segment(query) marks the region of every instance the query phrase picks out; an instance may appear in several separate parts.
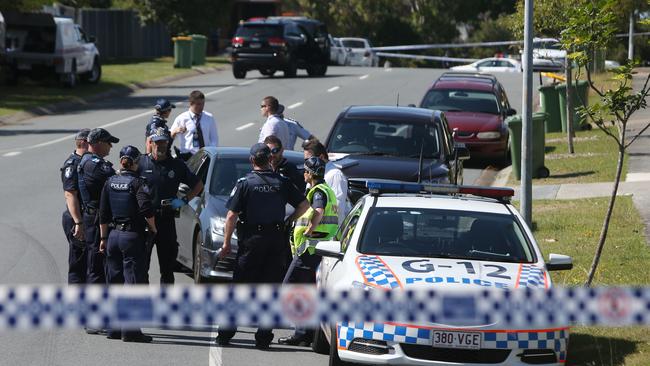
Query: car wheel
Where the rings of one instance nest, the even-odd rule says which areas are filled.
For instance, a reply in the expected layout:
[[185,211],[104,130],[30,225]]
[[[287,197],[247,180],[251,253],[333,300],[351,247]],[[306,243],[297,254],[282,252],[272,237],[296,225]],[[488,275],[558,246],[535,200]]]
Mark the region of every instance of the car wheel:
[[196,235],[194,242],[194,251],[193,272],[194,284],[202,284],[207,282],[207,279],[201,275],[201,256],[202,238],[202,234],[199,230]]
[[287,66],[284,71],[284,76],[287,77],[296,77],[297,73],[297,62],[295,59],[291,58],[288,65]]
[[88,72],[83,75],[84,82],[85,81],[89,83],[94,84],[98,83],[101,77],[102,68],[101,70],[101,64],[98,57],[94,58],[92,69]]
[[77,75],[76,60],[73,60],[72,63],[71,71],[68,73],[63,74],[62,78],[64,86],[69,88],[73,88],[76,86],[77,82]]
[[233,72],[233,76],[237,79],[243,79],[246,77],[247,71],[247,70],[240,65],[235,63],[232,67]]
[[272,76],[275,74],[276,70],[271,68],[267,68],[269,69],[259,69],[259,71],[262,75],[271,77]]
[[0,67],[0,77],[1,83],[10,86],[14,86],[18,84],[18,71],[16,67],[12,66],[2,66],[4,67]]
[[317,329],[316,329],[311,347],[314,352],[320,354],[328,354],[329,349],[329,345],[326,338],[324,333],[320,324],[319,324]]
[[329,352],[329,366],[346,366],[351,364],[343,361],[339,358],[338,352],[337,341],[336,329],[336,325],[332,325],[330,328],[330,333],[331,333],[330,337]]

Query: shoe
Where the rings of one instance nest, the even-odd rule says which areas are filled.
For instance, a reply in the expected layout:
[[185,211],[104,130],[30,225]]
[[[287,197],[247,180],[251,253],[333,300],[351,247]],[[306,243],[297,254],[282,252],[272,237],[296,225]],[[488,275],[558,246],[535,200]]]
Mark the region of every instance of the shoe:
[[228,339],[220,338],[217,336],[215,340],[215,343],[220,346],[228,346],[230,344],[230,340]]
[[137,334],[129,335],[125,335],[122,337],[122,341],[127,342],[147,343],[151,343],[153,339],[152,337],[141,333]]
[[103,329],[86,327],[84,328],[86,333],[92,335],[102,334],[104,331]]
[[293,336],[286,337],[282,337],[278,339],[278,343],[281,344],[285,345],[298,346],[306,347],[310,346],[311,342],[308,338],[303,336],[299,336],[291,335]]
[[257,349],[264,350],[268,350],[270,347],[270,342],[260,342],[256,341],[255,346]]
[[108,331],[107,334],[107,338],[110,339],[121,339],[122,337],[122,332],[120,331]]

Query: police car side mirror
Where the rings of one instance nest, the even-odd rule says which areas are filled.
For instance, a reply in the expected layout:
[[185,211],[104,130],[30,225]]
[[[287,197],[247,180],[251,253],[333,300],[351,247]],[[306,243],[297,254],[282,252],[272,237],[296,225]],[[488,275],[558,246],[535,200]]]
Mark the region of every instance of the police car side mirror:
[[179,186],[179,193],[184,196],[185,195],[187,195],[190,191],[190,187],[187,185],[183,183],[182,182]]
[[335,258],[340,260],[343,259],[344,253],[341,252],[341,241],[321,241],[316,244],[315,250],[315,254],[325,257],[330,257]]
[[549,260],[546,264],[547,271],[566,270],[571,270],[573,266],[572,262],[572,258],[569,256],[559,254],[551,253],[549,256]]

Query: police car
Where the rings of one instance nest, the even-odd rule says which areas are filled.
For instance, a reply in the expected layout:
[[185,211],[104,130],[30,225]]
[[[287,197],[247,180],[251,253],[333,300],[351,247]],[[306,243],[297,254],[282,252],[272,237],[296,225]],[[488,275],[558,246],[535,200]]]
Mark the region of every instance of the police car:
[[[334,241],[319,242],[315,248],[323,258],[317,277],[318,288],[337,290],[360,288],[370,291],[425,289],[445,290],[494,288],[501,289],[534,288],[548,289],[553,285],[548,271],[572,269],[572,258],[552,253],[546,263],[524,219],[509,202],[514,192],[508,188],[483,187],[368,181],[366,185],[370,193],[359,200],[345,220]],[[499,323],[477,321],[460,324],[418,324],[359,322],[345,322],[332,325],[322,324],[316,333],[312,348],[319,353],[330,353],[330,366],[349,363],[372,364],[435,365],[445,364],[464,365],[523,365],[532,364],[559,365],[565,363],[570,327],[564,324],[514,329]]]

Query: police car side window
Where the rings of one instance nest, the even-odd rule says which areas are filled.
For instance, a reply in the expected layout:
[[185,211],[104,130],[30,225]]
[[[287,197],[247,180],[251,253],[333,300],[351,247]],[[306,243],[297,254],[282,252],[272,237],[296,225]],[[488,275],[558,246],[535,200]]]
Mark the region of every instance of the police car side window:
[[210,159],[207,155],[202,159],[202,162],[196,173],[196,174],[202,182],[204,185],[206,182],[210,163]]

